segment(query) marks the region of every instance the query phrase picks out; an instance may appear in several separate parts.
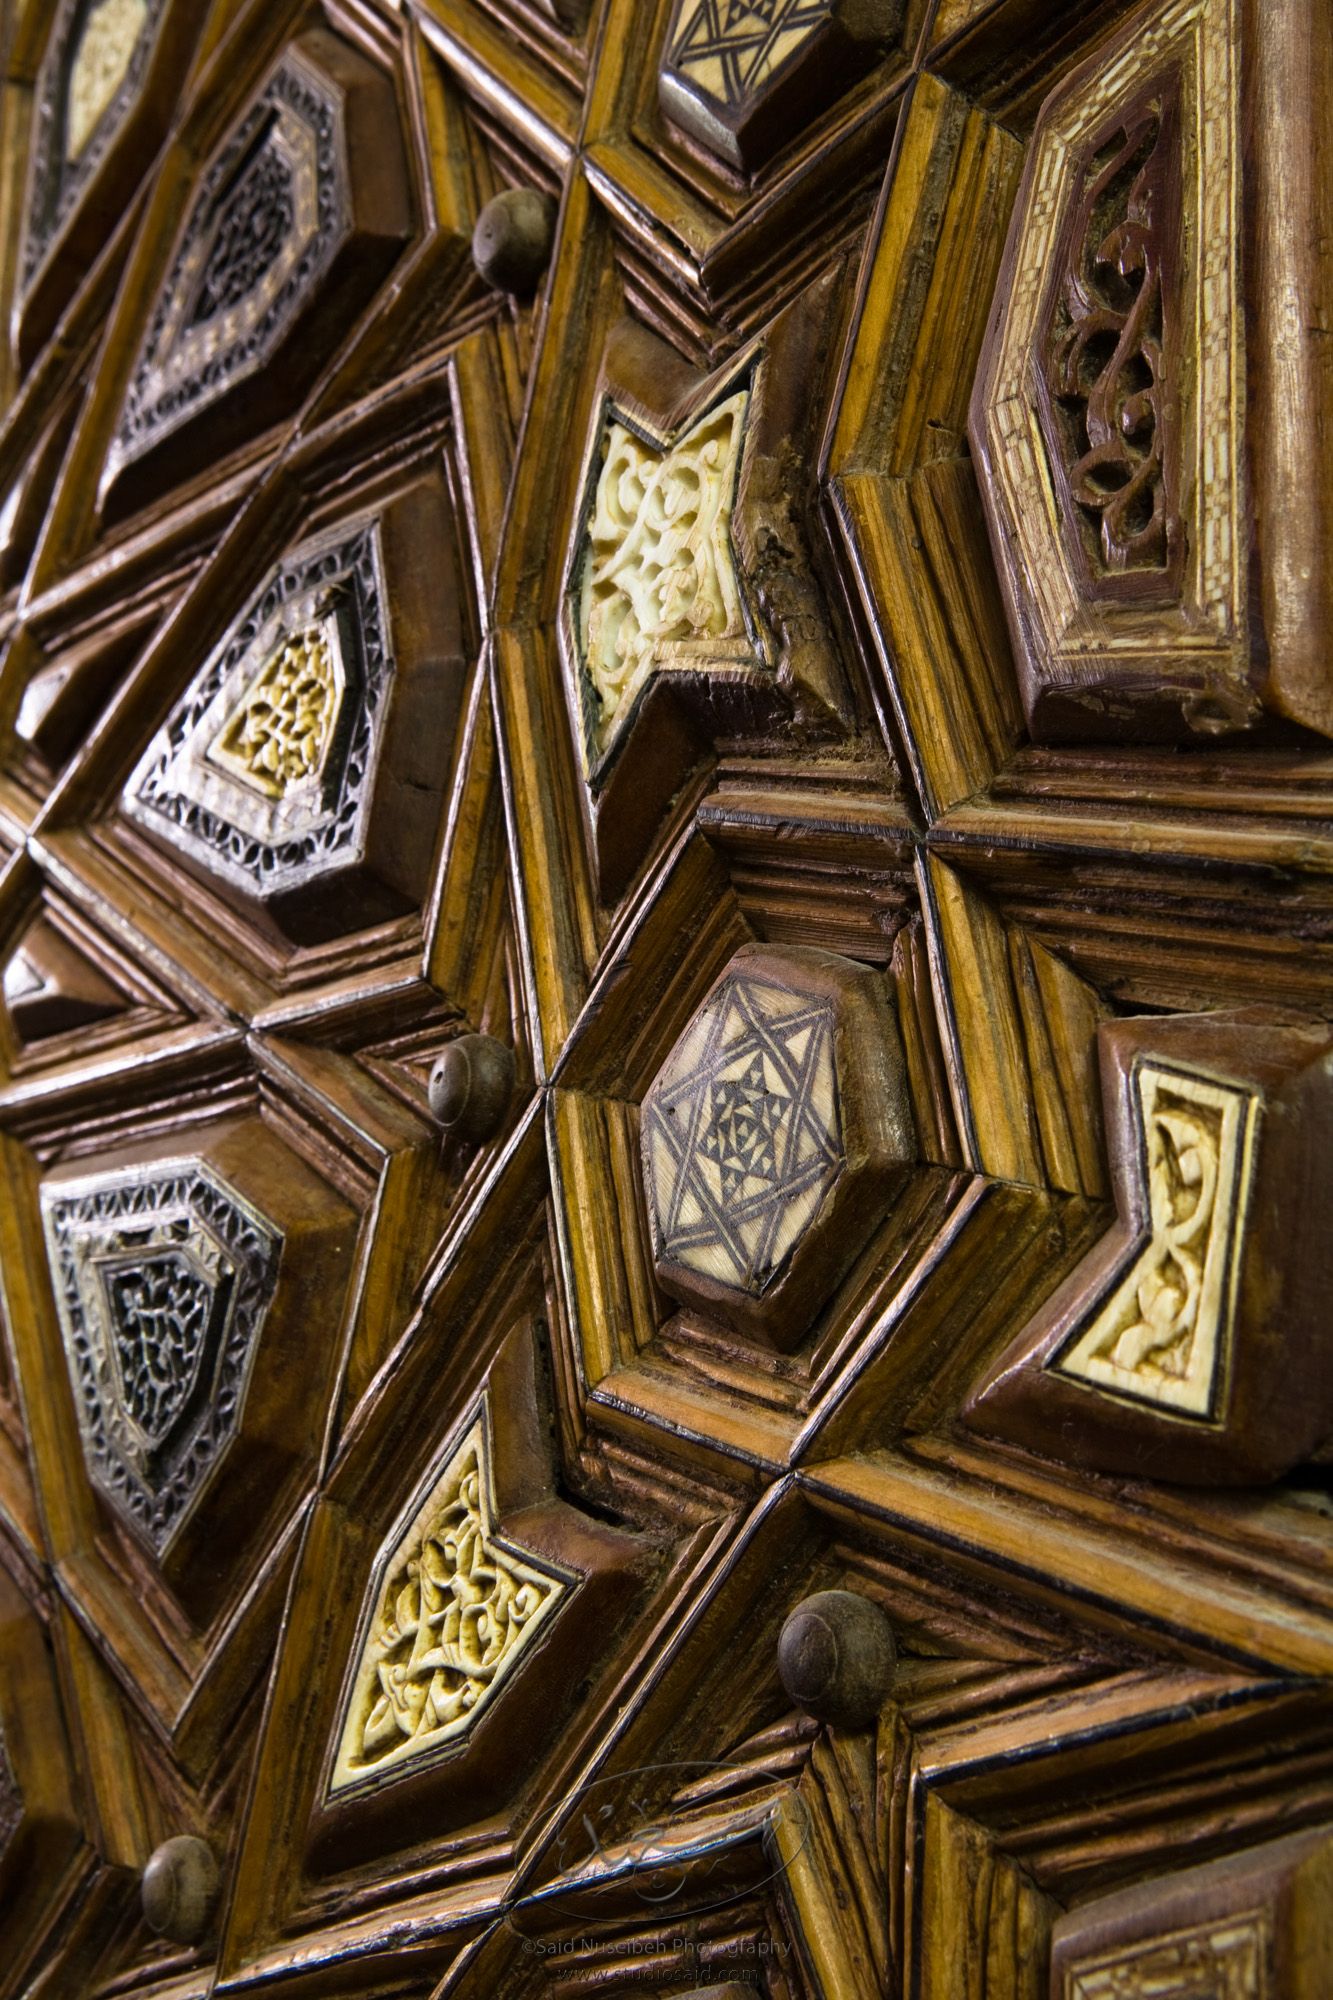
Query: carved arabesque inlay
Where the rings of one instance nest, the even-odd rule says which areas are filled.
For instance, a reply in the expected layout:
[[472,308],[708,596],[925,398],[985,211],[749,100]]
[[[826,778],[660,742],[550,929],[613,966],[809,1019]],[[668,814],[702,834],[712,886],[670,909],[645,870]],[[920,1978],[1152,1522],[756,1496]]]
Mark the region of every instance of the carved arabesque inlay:
[[685,9],[667,59],[691,82],[721,103],[734,106],[759,90],[826,23],[831,11],[830,0],[700,0]]
[[1085,539],[1093,572],[1176,571],[1184,528],[1175,500],[1175,444],[1167,435],[1169,393],[1175,343],[1176,273],[1174,184],[1178,147],[1172,92],[1093,142],[1082,172],[1082,194],[1073,215],[1048,337],[1047,378],[1054,405],[1054,454],[1068,476],[1070,500],[1091,527]]
[[123,805],[143,825],[249,893],[265,896],[293,889],[357,859],[361,852],[394,664],[389,645],[377,522],[372,516],[300,546],[271,573],[154,737],[124,790]]
[[128,387],[107,463],[107,480],[202,408],[260,369],[330,264],[349,227],[346,173],[336,102],[296,51],[290,51],[208,167],[189,214]]
[[700,1012],[674,1051],[643,1106],[642,1149],[658,1255],[717,1282],[758,1296],[768,1287],[817,1213],[844,1163],[835,1065],[833,1005],[739,974],[725,981]]
[[296,222],[293,168],[278,145],[264,144],[252,160],[230,196],[212,241],[187,324],[192,330],[241,305],[260,285],[282,253]]
[[1250,1185],[1256,1099],[1251,1092],[1206,1078],[1141,1062],[1134,1071],[1150,1229],[1104,1303],[1052,1364],[1062,1373],[1127,1396],[1205,1419],[1214,1413],[1224,1372],[1234,1306],[1235,1273]]
[[584,682],[588,764],[593,768],[612,749],[649,677],[662,670],[763,666],[764,656],[752,636],[731,539],[731,520],[743,453],[750,392],[742,388],[718,403],[671,444],[652,444],[608,411],[576,585],[579,652]]
[[1279,2000],[1270,1980],[1269,1919],[1266,1911],[1258,1909],[1222,1919],[1215,1919],[1128,1947],[1122,1946],[1066,1967],[1061,2000]]
[[483,1413],[472,1425],[406,1527],[379,1557],[370,1588],[370,1616],[345,1714],[329,1790],[336,1792],[401,1767],[462,1738],[517,1665],[573,1581],[500,1539],[495,1526],[486,1417]]
[[208,750],[207,756],[271,798],[280,798],[295,787],[320,778],[331,745],[341,703],[342,687],[335,650],[322,627],[314,626],[287,640],[249,689]]
[[281,1244],[280,1234],[201,1161],[179,1160],[75,1183],[55,1182],[42,1190],[43,1223],[88,1470],[109,1501],[160,1553],[168,1546],[237,1427],[253,1352],[272,1296]]
[[149,19],[146,0],[100,0],[89,13],[78,42],[71,70],[65,121],[65,159],[76,161],[86,148],[100,120],[110,106],[129,69],[137,43]]
[[20,284],[27,291],[56,235],[104,158],[143,84],[166,0],[62,0],[37,80]]

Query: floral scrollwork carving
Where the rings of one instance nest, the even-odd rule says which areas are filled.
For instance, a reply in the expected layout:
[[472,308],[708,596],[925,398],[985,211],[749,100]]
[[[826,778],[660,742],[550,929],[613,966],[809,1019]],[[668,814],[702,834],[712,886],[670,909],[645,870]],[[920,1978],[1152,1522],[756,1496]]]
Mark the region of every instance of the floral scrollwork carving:
[[1043,357],[1058,464],[1083,531],[1080,537],[1094,575],[1104,578],[1149,572],[1174,580],[1183,554],[1183,524],[1177,500],[1171,398],[1175,343],[1173,287],[1177,217],[1174,102],[1164,90],[1137,112],[1097,135],[1083,157],[1081,192],[1064,239]]
[[1150,1233],[1102,1309],[1054,1364],[1059,1370],[1120,1393],[1206,1418],[1213,1410],[1230,1328],[1236,1246],[1248,1189],[1253,1098],[1231,1086],[1145,1064],[1136,1071],[1135,1083],[1141,1110]]

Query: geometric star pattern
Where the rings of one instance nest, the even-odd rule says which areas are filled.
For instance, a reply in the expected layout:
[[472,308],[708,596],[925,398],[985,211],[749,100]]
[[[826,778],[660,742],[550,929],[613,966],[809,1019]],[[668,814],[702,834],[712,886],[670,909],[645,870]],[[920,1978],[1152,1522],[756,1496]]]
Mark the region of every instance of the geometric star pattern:
[[721,103],[733,105],[757,90],[826,22],[831,10],[830,0],[748,0],[700,0],[686,12],[667,59],[696,86]]
[[643,1159],[658,1255],[719,1283],[758,1296],[772,1283],[817,1214],[844,1164],[834,1054],[834,1005],[742,974],[726,979],[688,1026],[645,1101],[642,1134]]

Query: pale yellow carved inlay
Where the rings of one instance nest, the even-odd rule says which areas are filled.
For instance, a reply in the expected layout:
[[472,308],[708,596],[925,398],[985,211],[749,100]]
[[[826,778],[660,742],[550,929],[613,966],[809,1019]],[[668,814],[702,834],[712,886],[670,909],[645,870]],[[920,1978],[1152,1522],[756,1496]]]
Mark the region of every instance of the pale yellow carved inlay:
[[1130,1946],[1121,1946],[1065,1968],[1062,2000],[1206,2000],[1278,2000],[1270,1982],[1269,1919],[1266,1911],[1259,1909],[1196,1925]]
[[254,789],[276,799],[320,777],[334,733],[343,685],[335,644],[324,627],[314,626],[287,640],[247,689],[207,750],[208,759]]
[[345,1714],[330,1789],[333,1793],[398,1767],[466,1733],[558,1605],[572,1581],[534,1562],[530,1555],[500,1542],[494,1525],[485,1419],[480,1416],[449,1460],[415,1517],[377,1564],[371,1591],[374,1607]]
[[730,528],[750,394],[742,389],[719,403],[670,446],[651,446],[614,417],[608,419],[604,455],[588,529],[579,605],[580,651],[598,706],[592,733],[597,754],[607,751],[649,674],[662,669],[764,664],[750,639],[731,543]]
[[1248,1200],[1257,1100],[1251,1092],[1203,1077],[1141,1064],[1134,1076],[1144,1139],[1151,1235],[1093,1320],[1054,1363],[1060,1373],[1206,1419],[1213,1414],[1224,1369],[1234,1303],[1235,1268]]
[[66,109],[65,157],[72,162],[81,156],[122,81],[147,20],[147,0],[100,0],[88,15],[71,68]]

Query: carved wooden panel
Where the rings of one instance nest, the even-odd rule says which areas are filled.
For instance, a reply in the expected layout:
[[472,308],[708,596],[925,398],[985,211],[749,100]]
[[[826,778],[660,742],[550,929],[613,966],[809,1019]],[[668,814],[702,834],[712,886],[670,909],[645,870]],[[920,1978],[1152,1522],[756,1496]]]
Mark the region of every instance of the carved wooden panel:
[[0,30],[0,2000],[592,2000],[610,1994],[860,2000],[1323,2000],[1333,1765],[1333,1377],[1327,1349],[1333,911],[1328,687],[1330,17],[1310,0],[720,0],[14,0]]

